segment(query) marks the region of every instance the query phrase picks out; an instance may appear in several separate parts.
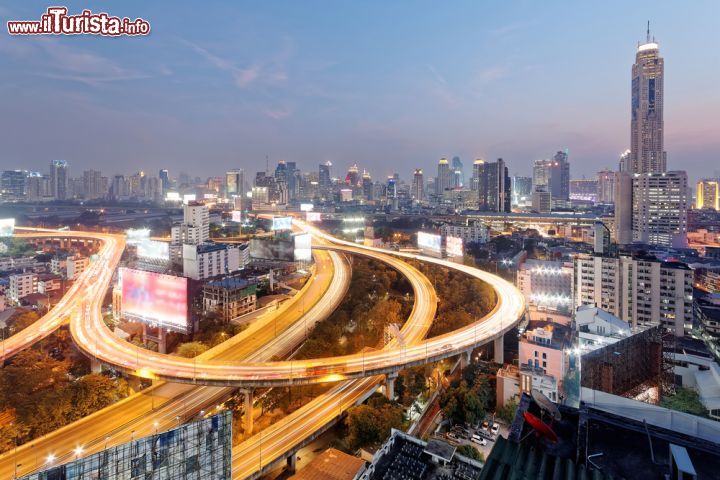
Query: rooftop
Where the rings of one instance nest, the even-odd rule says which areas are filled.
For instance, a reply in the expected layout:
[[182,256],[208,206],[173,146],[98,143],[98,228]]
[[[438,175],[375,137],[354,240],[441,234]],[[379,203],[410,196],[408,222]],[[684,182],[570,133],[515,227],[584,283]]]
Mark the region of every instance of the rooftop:
[[352,456],[333,448],[329,448],[315,458],[295,475],[291,476],[289,480],[352,480],[358,477],[358,473],[364,469],[365,461],[358,457]]

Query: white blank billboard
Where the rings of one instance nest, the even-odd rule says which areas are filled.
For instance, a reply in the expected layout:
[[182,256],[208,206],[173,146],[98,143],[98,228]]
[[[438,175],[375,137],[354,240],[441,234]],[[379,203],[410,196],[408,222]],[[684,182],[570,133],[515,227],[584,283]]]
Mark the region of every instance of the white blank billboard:
[[436,253],[440,253],[442,249],[442,241],[440,235],[432,234],[424,232],[418,232],[417,236],[417,240],[418,248]]
[[461,257],[464,255],[463,242],[462,238],[453,236],[446,236],[446,252],[448,256],[455,257]]
[[0,219],[0,237],[7,237],[12,236],[14,232],[15,222],[15,218],[9,218],[5,219]]
[[272,221],[272,225],[271,229],[275,231],[284,230],[288,230],[292,229],[292,217],[273,217]]
[[311,234],[299,234],[294,237],[294,257],[295,261],[304,261],[308,262],[312,260],[311,243]]
[[169,244],[165,242],[159,241],[147,240],[137,244],[137,256],[142,258],[162,260],[169,260]]

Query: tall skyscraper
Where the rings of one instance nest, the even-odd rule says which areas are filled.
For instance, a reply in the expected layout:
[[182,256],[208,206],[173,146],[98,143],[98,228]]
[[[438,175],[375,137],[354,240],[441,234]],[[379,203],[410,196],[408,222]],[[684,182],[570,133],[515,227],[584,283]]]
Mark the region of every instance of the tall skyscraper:
[[331,172],[332,163],[328,161],[328,162],[319,165],[319,170],[318,181],[319,191],[322,198],[328,198],[331,190],[332,185],[332,181]]
[[424,177],[422,169],[415,169],[414,171],[412,184],[410,193],[410,197],[416,202],[422,202],[424,199]]
[[452,188],[452,176],[449,163],[446,158],[440,158],[438,165],[438,173],[436,182],[435,187],[435,191],[437,196],[442,196],[444,191]]
[[484,162],[479,164],[478,193],[479,197],[478,208],[481,211],[506,212],[511,212],[511,184],[509,174],[502,157],[495,162]]
[[553,157],[550,162],[549,168],[550,172],[549,177],[549,190],[553,200],[568,200],[570,193],[570,165],[568,159],[568,152],[558,151]]
[[362,176],[362,187],[364,199],[368,201],[372,201],[374,197],[373,193],[374,189],[373,181],[369,173],[364,170]]
[[105,196],[106,192],[102,191],[102,179],[101,172],[97,170],[87,170],[83,172],[83,190],[84,198],[89,200],[101,198]]
[[476,159],[473,164],[473,168],[470,183],[470,187],[471,191],[477,191],[478,189],[479,176],[479,172],[483,165],[484,165],[484,161],[481,159]]
[[522,207],[530,206],[532,202],[532,177],[514,176],[512,179],[512,205]]
[[357,164],[353,164],[349,169],[345,178],[345,183],[352,187],[356,187],[360,184],[361,176]]
[[241,169],[234,169],[226,172],[225,183],[225,192],[228,197],[237,196],[245,199],[244,178],[244,171]]
[[630,162],[633,173],[653,173],[666,171],[666,153],[664,149],[664,124],[663,115],[664,93],[664,60],[659,54],[659,46],[650,35],[649,21],[646,42],[638,45],[635,62],[632,67],[631,122],[631,137]]
[[163,194],[167,192],[171,188],[171,184],[169,176],[169,171],[166,169],[161,169],[159,172],[159,177],[161,181],[162,186]]
[[720,180],[716,179],[704,179],[697,182],[696,195],[696,209],[712,209],[720,211]]
[[51,195],[58,200],[64,200],[68,198],[68,175],[67,171],[68,167],[66,160],[53,160],[50,165]]
[[597,180],[598,184],[597,191],[597,202],[600,203],[607,204],[614,203],[615,181],[615,172],[608,169],[605,169],[597,172]]
[[452,159],[451,168],[451,172],[452,176],[451,183],[452,188],[460,188],[464,186],[464,174],[463,170],[464,166],[459,156],[454,156]]
[[28,175],[28,172],[24,170],[5,170],[0,175],[0,203],[12,201],[21,201],[25,199],[26,195],[26,179]]

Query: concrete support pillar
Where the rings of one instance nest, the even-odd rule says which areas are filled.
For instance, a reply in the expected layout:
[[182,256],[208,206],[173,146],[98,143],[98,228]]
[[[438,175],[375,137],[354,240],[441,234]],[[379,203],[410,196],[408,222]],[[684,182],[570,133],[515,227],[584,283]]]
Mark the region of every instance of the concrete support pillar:
[[287,469],[289,473],[294,474],[296,471],[297,458],[297,454],[293,453],[292,455],[287,458],[287,463],[288,467]]
[[253,389],[242,389],[241,393],[244,399],[244,430],[246,434],[251,434],[253,430],[254,426],[253,405]]
[[504,364],[504,336],[500,336],[494,340],[494,362],[500,364]]
[[385,379],[385,392],[387,400],[394,400],[395,395],[394,391],[394,387],[395,381],[398,376],[398,372],[396,372],[386,374]]
[[144,347],[147,348],[147,332],[148,328],[146,324],[144,322],[142,325],[142,342]]
[[467,368],[471,361],[472,354],[472,350],[468,350],[463,352],[460,354],[460,368],[463,369]]
[[166,350],[167,346],[166,337],[167,333],[165,329],[160,327],[159,329],[158,327],[158,352],[162,354],[167,354]]
[[92,357],[90,361],[91,371],[93,373],[101,373],[102,369],[102,365],[97,359],[93,358]]

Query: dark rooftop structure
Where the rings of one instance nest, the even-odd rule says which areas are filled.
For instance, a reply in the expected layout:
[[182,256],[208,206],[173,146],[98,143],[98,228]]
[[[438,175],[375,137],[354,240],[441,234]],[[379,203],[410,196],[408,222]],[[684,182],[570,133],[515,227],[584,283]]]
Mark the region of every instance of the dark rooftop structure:
[[457,454],[454,447],[441,440],[432,439],[428,443],[397,430],[393,429],[390,437],[382,447],[375,455],[375,459],[362,476],[361,480],[479,480],[483,464]]
[[561,420],[554,420],[528,394],[523,394],[507,441],[498,439],[482,470],[481,479],[552,479],[556,478],[619,479],[645,480],[668,478],[719,478],[720,466],[720,423],[710,420],[590,389],[584,388],[579,409],[558,405]]

